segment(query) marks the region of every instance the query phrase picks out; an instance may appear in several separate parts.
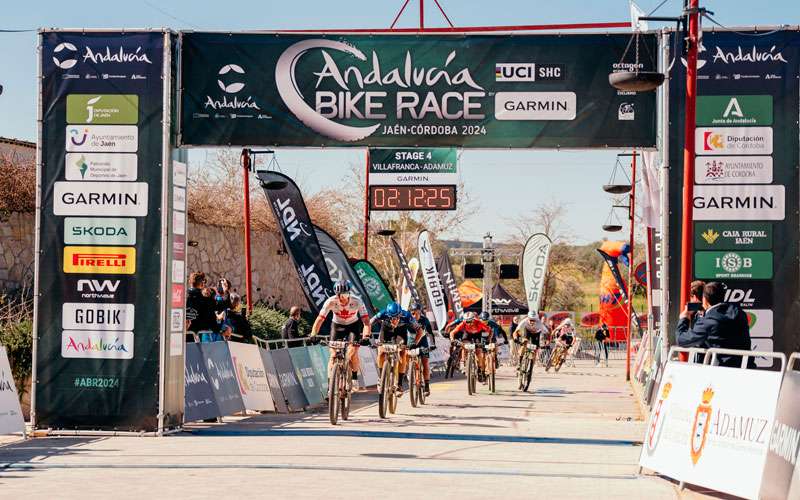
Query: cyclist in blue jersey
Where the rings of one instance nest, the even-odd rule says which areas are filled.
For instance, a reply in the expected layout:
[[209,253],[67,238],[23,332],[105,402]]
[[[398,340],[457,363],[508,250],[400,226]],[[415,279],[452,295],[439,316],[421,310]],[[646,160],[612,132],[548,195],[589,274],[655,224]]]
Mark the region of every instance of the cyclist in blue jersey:
[[[424,333],[420,325],[409,312],[405,310],[397,302],[391,302],[384,309],[370,319],[370,323],[380,322],[379,342],[383,343],[400,341],[404,345],[409,345],[409,332],[415,332],[415,337],[412,337],[412,341],[424,335]],[[403,390],[406,370],[408,359],[407,353],[403,350],[400,354],[400,359],[398,371],[399,375],[398,385],[401,391]],[[385,355],[383,349],[379,347],[378,352],[378,366],[382,366],[384,361]]]
[[[424,315],[422,305],[416,301],[410,307],[410,312],[415,321],[421,326],[422,332],[416,334],[413,344],[409,347],[413,349],[421,347],[430,349],[428,334],[433,340],[434,345],[433,349],[435,349],[435,338],[430,321]],[[429,384],[430,380],[429,353],[421,354],[424,373],[425,393],[426,396],[430,394],[430,388]]]

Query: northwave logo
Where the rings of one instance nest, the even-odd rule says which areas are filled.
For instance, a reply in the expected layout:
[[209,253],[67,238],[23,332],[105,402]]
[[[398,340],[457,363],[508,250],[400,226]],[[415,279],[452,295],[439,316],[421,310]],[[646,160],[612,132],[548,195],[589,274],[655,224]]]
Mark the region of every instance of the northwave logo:
[[[54,55],[52,59],[56,66],[62,69],[69,69],[75,66],[78,62],[74,55],[77,51],[76,46],[68,42],[64,42],[57,45],[54,50]],[[64,51],[68,51],[69,52],[62,55],[69,58],[61,60],[55,54],[59,54]]]

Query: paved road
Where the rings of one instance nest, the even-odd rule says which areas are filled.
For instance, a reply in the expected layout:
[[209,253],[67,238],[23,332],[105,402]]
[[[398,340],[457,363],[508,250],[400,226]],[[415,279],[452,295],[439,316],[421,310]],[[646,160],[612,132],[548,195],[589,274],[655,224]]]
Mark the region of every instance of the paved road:
[[17,464],[0,472],[0,498],[80,496],[84,498],[237,497],[252,495],[305,498],[334,497],[449,497],[472,498],[490,495],[508,498],[678,498],[675,485],[660,478],[635,474],[644,422],[619,365],[599,369],[586,360],[557,374],[545,374],[537,367],[532,393],[517,392],[511,368],[501,369],[497,394],[489,394],[484,385],[476,396],[468,397],[464,380],[435,382],[428,406],[412,409],[406,397],[401,398],[397,414],[383,421],[378,418],[373,393],[360,395],[358,407],[345,425],[330,427],[325,413],[226,419],[224,424],[192,425],[190,431],[164,438],[115,437],[99,438],[44,438],[0,447],[0,463]]

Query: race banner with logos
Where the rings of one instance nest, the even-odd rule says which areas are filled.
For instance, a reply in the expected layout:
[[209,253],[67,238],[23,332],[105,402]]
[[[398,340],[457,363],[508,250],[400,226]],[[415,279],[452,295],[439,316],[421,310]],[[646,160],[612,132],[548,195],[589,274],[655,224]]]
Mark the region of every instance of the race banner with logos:
[[645,433],[639,465],[677,480],[745,498],[758,498],[759,490],[783,373],[674,362],[666,365]]
[[[631,37],[627,34],[487,35],[365,35],[183,32],[182,37],[182,80],[181,141],[182,145],[359,146],[387,146],[525,148],[656,147],[656,94],[616,91],[608,83],[608,73],[635,69],[633,60],[621,62]],[[656,35],[642,34],[638,41],[643,52],[656,55]],[[638,69],[654,71],[655,58],[641,57]]]
[[418,250],[420,262],[420,266],[426,286],[428,296],[429,306],[436,320],[436,326],[440,331],[447,323],[447,314],[446,293],[441,282],[440,282],[429,234],[428,230],[422,230],[418,236]]
[[439,275],[439,279],[447,293],[446,297],[448,301],[448,308],[453,311],[456,319],[462,317],[464,311],[463,308],[461,296],[459,292],[452,266],[450,261],[448,252],[444,251],[437,260],[436,264]]
[[541,303],[544,286],[544,282],[546,277],[549,255],[552,243],[548,236],[542,233],[538,233],[531,236],[526,242],[523,252],[523,262],[522,271],[529,311],[539,311]]
[[41,72],[40,197],[36,284],[34,421],[35,428],[159,431],[158,414],[179,426],[183,409],[181,397],[177,407],[159,411],[160,388],[169,374],[160,376],[160,359],[166,351],[161,315],[166,271],[162,266],[163,192],[169,116],[165,87],[170,84],[169,35],[162,31],[117,33],[46,31],[40,33]]
[[[800,251],[799,225],[800,195],[798,110],[800,106],[800,33],[796,29],[773,32],[704,32],[698,65],[694,194],[693,255],[693,278],[723,281],[728,287],[728,299],[740,303],[751,316],[760,318],[751,333],[753,348],[790,354],[800,342],[800,335],[795,327],[800,321],[800,285],[797,256]],[[670,75],[669,102],[669,156],[672,160],[669,177],[669,227],[681,228],[682,167],[680,162],[684,145],[685,65],[678,57]],[[669,231],[670,304],[680,304],[680,230]],[[676,313],[669,317],[668,331],[675,332]],[[771,367],[772,359],[755,359],[758,366]]]
[[355,262],[352,266],[363,284],[366,291],[374,308],[379,311],[384,309],[388,304],[394,300],[391,293],[384,280],[376,268],[369,262],[363,259]]
[[262,183],[279,182],[287,183],[285,187],[278,189],[263,189],[280,228],[284,243],[292,258],[303,290],[311,309],[318,314],[326,299],[333,294],[333,285],[322,250],[300,190],[291,178],[280,173],[272,171],[261,171],[257,174]]
[[400,306],[407,310],[415,293],[416,295],[415,281],[419,271],[419,260],[415,257],[408,260],[407,265],[412,282],[409,282],[404,275],[401,286],[400,295]]
[[20,406],[20,402],[15,382],[11,370],[6,350],[4,346],[0,344],[0,435],[25,432],[25,424]]
[[336,240],[321,228],[314,226],[313,227],[323,255],[326,262],[329,274],[333,282],[344,280],[349,280],[352,285],[352,293],[363,302],[370,317],[374,315],[376,311],[372,303],[368,292],[361,280],[358,274],[351,265],[346,254]]
[[418,292],[416,289],[414,280],[415,276],[413,276],[406,258],[400,246],[394,238],[390,238],[392,244],[398,259],[404,277],[404,281],[407,285],[410,299],[416,302],[421,302]]
[[786,371],[783,377],[774,420],[771,429],[759,498],[765,500],[780,500],[800,497],[800,469],[796,466],[800,447],[800,372],[791,369],[790,361],[790,369]]

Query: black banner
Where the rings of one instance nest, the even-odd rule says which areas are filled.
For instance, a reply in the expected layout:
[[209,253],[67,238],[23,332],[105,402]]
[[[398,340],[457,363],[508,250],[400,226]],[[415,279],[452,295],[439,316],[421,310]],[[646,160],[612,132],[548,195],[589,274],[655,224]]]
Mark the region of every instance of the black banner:
[[287,401],[280,383],[279,375],[272,356],[273,351],[269,351],[261,348],[259,350],[266,373],[267,378],[271,394],[277,410],[280,413],[287,413],[288,411]]
[[333,286],[323,254],[300,190],[291,178],[275,171],[260,171],[258,176],[263,186],[271,182],[285,182],[286,186],[280,189],[263,189],[281,229],[284,242],[293,260],[303,289],[311,309],[318,314],[326,299],[333,294]]
[[316,226],[313,226],[325,260],[327,264],[328,271],[333,281],[349,280],[354,288],[352,291],[355,296],[362,300],[370,317],[374,315],[376,311],[364,286],[360,278],[351,265],[344,251],[335,239],[322,229]]
[[301,411],[309,404],[301,385],[294,370],[294,367],[288,349],[275,349],[270,351],[271,356],[278,376],[279,382],[286,399],[289,409],[293,411]]
[[767,451],[759,498],[765,500],[780,500],[800,497],[800,476],[797,464],[798,455],[800,451],[800,384],[800,373],[790,369],[784,374],[775,415],[768,443]]
[[629,33],[520,35],[373,35],[244,33],[209,33],[183,32],[181,143],[191,145],[350,146],[436,146],[496,148],[656,147],[656,97],[654,92],[638,93],[617,91],[608,84],[608,73],[632,70],[638,52],[638,70],[653,71],[657,57],[656,35],[642,34],[636,41],[636,51],[630,45]]
[[187,343],[185,357],[185,422],[192,422],[222,416],[217,405],[210,379],[206,366],[206,362],[200,349],[200,345],[195,343]]
[[448,303],[448,307],[454,314],[456,318],[460,318],[463,314],[464,310],[461,302],[461,298],[455,278],[447,250],[437,258],[436,265],[440,280],[446,292],[445,295]]
[[414,302],[421,303],[421,301],[414,282],[405,256],[401,248],[394,238],[390,238],[394,249],[398,258],[402,272],[411,293],[412,299]]
[[637,327],[641,331],[642,328],[639,319],[639,317],[634,308],[632,303],[629,299],[626,283],[623,278],[619,270],[617,260],[613,258],[603,251],[597,248],[598,253],[600,253],[611,271],[614,278],[620,290],[621,295],[626,304],[630,304],[631,320]]
[[35,428],[150,431],[158,430],[160,352],[166,352],[160,338],[162,189],[165,112],[164,89],[169,83],[164,56],[166,32],[41,32],[41,200],[38,250],[36,337]]
[[[693,257],[693,275],[709,273],[709,252],[698,251],[722,247],[711,262],[721,264],[712,273],[723,272],[742,277],[725,279],[730,301],[741,303],[748,313],[759,317],[759,325],[750,333],[755,348],[789,354],[800,349],[800,334],[796,327],[800,320],[800,280],[798,275],[800,188],[798,110],[800,106],[800,32],[788,29],[774,32],[743,32],[707,31],[702,35],[703,51],[699,54],[697,90],[697,118],[694,131],[696,144],[694,216],[691,238],[700,242]],[[685,120],[686,72],[679,55],[670,73],[668,139],[670,164],[669,189],[669,251],[670,314],[667,329],[673,342],[680,304],[681,230]],[[752,281],[744,276],[759,266],[769,266],[772,270],[772,280]],[[758,260],[752,258],[752,249],[759,250]]]
[[227,343],[222,342],[205,343],[199,344],[204,360],[207,371],[213,390],[215,399],[221,415],[230,415],[241,411],[245,409]]

